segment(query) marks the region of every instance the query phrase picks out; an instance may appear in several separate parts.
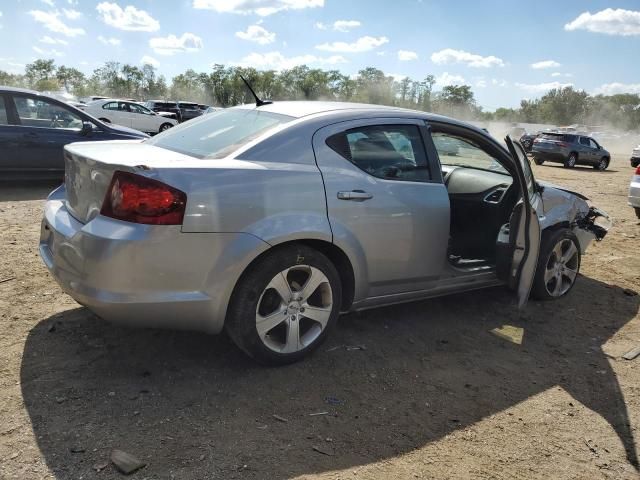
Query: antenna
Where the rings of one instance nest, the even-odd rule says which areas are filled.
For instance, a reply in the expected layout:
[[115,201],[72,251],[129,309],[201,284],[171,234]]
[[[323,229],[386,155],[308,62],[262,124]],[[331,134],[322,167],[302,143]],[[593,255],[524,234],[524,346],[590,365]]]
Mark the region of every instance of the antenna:
[[260,99],[252,88],[248,81],[241,75],[239,75],[255,99],[256,103],[256,107],[259,107],[265,105],[272,104],[273,102],[272,101],[268,101],[262,100]]

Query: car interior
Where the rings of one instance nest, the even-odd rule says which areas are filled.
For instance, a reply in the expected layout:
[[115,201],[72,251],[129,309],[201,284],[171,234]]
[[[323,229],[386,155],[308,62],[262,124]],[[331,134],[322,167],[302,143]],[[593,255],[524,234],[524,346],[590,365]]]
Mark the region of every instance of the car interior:
[[450,202],[450,220],[449,261],[452,265],[462,268],[490,267],[496,264],[498,255],[497,240],[502,232],[508,234],[508,226],[519,197],[518,192],[512,187],[513,179],[511,175],[498,161],[470,139],[446,133],[433,132],[432,135],[442,168],[443,178],[448,191]]

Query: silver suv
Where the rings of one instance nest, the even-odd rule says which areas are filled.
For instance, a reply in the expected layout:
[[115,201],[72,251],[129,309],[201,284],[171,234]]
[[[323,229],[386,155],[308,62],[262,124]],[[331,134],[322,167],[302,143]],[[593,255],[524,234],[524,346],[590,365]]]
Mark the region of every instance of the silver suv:
[[531,291],[537,299],[556,299],[568,293],[577,279],[581,256],[593,239],[601,239],[607,231],[595,221],[604,214],[589,206],[582,196],[535,181],[523,149],[507,137],[507,148],[483,131],[460,121],[420,112],[362,104],[315,102],[282,102],[221,110],[192,120],[142,142],[111,142],[76,144],[66,147],[65,184],[51,194],[46,203],[40,242],[41,257],[64,291],[103,318],[124,324],[189,329],[218,333],[225,328],[237,345],[260,362],[280,364],[296,361],[314,349],[326,338],[340,313],[506,284],[524,306]]
[[543,132],[533,141],[532,152],[534,160],[537,165],[541,165],[546,161],[562,163],[567,168],[572,168],[578,165],[587,165],[604,172],[609,166],[611,156],[609,152],[596,142],[593,138],[584,135],[564,133],[548,132]]

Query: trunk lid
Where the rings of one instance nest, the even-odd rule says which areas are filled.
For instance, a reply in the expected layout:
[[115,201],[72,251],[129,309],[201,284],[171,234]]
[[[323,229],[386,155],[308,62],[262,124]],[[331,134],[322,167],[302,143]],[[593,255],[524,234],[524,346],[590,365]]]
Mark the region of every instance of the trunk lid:
[[202,167],[202,161],[185,155],[142,143],[138,140],[122,140],[124,141],[90,142],[70,144],[65,147],[65,173],[66,207],[70,214],[77,220],[83,223],[87,223],[99,214],[114,171],[119,170],[142,174],[149,173],[158,168],[173,168],[195,163]]

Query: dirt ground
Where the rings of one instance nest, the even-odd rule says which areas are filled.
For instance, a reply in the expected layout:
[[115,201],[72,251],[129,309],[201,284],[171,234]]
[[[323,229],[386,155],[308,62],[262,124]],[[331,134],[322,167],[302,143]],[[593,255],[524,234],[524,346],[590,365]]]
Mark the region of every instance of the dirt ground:
[[[640,290],[640,224],[625,199],[632,171],[626,157],[619,157],[604,174],[588,168],[565,169],[547,165],[534,168],[537,177],[578,190],[614,217],[615,228],[583,258],[582,275],[568,298],[550,303],[532,303],[519,312],[510,293],[500,288],[343,316],[333,336],[315,355],[301,363],[283,368],[263,368],[244,357],[226,337],[115,327],[100,320],[60,291],[43,266],[37,250],[43,201],[51,185],[0,187],[0,473],[0,479],[106,479],[122,477],[109,462],[110,451],[116,447],[137,456],[148,465],[131,477],[141,479],[354,479],[392,478],[529,479],[631,479],[639,476],[635,466],[640,448],[640,358],[629,362],[620,356],[640,343],[640,298],[623,289]],[[488,332],[504,323],[525,328],[523,345],[510,344]]]

